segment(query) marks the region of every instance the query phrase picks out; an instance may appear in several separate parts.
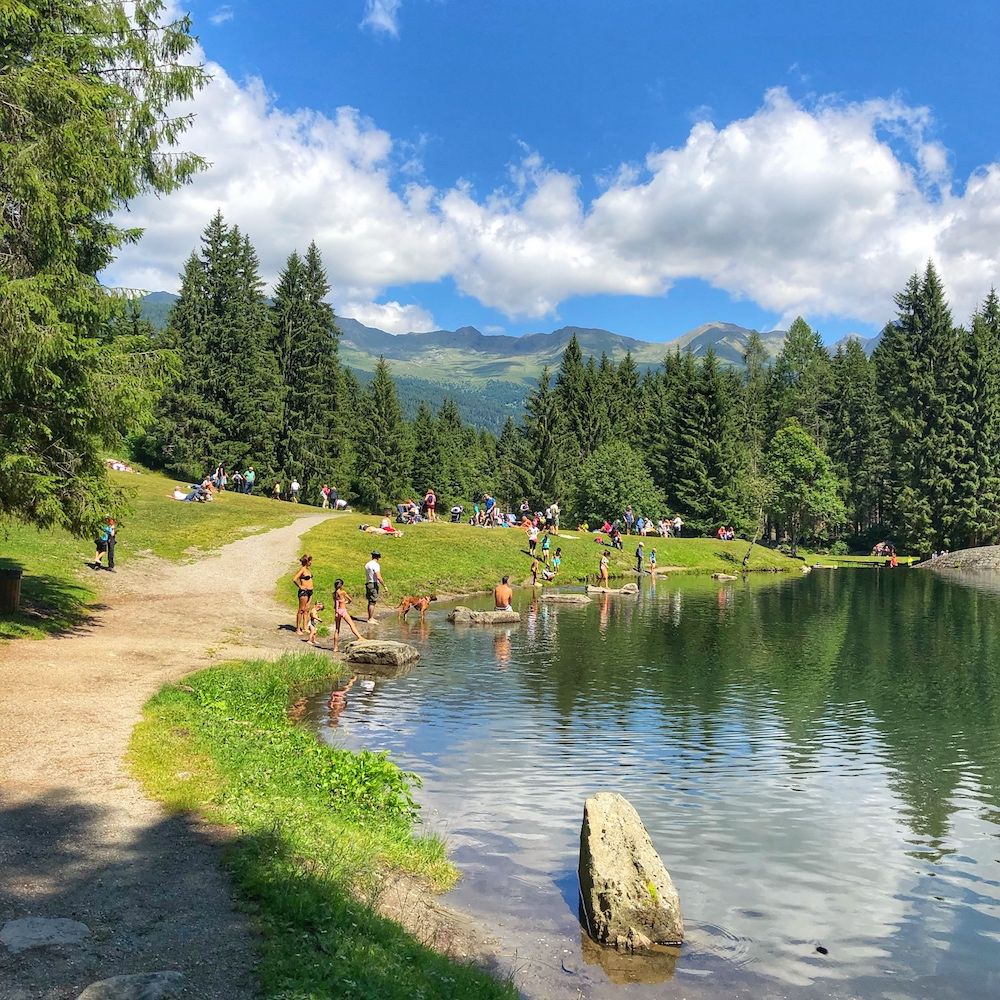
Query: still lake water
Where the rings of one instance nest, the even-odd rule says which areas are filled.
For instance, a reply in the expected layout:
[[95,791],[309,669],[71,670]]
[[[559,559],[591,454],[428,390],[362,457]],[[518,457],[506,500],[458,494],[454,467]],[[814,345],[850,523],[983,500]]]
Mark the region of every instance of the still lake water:
[[[648,997],[971,998],[1000,996],[1000,594],[977,581],[901,569],[817,571],[801,579],[765,578],[735,584],[665,576],[636,597],[597,597],[585,608],[547,604],[519,592],[520,627],[455,627],[435,605],[424,625],[409,623],[399,631],[424,657],[409,676],[351,688],[344,711],[331,718],[321,695],[310,706],[320,737],[342,746],[389,750],[396,763],[423,776],[422,821],[445,837],[464,880],[445,900],[483,919],[530,997],[644,998]],[[600,963],[601,952],[582,941],[577,916],[577,861],[583,800],[600,789],[619,790],[635,805],[679,890],[689,937],[677,961]]]

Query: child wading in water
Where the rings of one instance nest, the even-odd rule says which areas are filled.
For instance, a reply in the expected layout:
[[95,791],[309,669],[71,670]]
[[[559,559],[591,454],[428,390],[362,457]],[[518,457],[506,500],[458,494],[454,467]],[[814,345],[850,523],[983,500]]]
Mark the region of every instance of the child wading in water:
[[347,609],[352,600],[344,589],[344,583],[343,579],[336,579],[334,585],[333,595],[335,610],[335,616],[333,652],[338,652],[339,645],[341,623],[345,621],[357,640],[362,639]]
[[533,587],[537,586],[539,566],[538,560],[533,558],[530,568],[530,572],[532,580],[532,585]]

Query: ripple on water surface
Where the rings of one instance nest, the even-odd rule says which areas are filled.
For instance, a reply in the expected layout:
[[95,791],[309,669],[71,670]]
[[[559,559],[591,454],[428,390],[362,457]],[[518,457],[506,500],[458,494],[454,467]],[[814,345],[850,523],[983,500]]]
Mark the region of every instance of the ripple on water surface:
[[[332,726],[320,696],[311,707],[322,738],[353,747],[383,749],[425,779],[418,796],[427,828],[444,833],[464,877],[453,895],[457,904],[488,919],[531,996],[617,997],[628,982],[628,997],[663,996],[663,981],[673,978],[682,995],[964,997],[998,994],[996,943],[1000,938],[1000,825],[1000,595],[913,572],[845,572],[726,586],[674,579],[646,588],[640,598],[606,597],[584,607],[546,605],[519,594],[520,628],[455,628],[435,609],[423,631],[403,625],[404,637],[420,646],[423,660],[409,676],[353,692]],[[580,945],[576,869],[582,800],[599,789],[621,790],[637,808],[680,891],[689,937],[680,954],[632,966]]]

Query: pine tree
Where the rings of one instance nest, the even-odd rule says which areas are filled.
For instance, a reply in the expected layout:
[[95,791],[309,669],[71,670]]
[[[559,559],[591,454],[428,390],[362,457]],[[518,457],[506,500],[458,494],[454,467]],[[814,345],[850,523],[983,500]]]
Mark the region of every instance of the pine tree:
[[390,507],[411,490],[412,453],[409,429],[405,423],[389,367],[384,357],[379,357],[372,381],[362,396],[360,416],[357,422],[355,489],[360,504],[369,510],[378,512]]
[[498,499],[511,509],[516,509],[523,500],[535,500],[538,495],[533,478],[534,461],[525,431],[517,427],[512,418],[508,417],[503,426],[496,448],[496,490]]
[[646,416],[643,405],[643,396],[639,371],[629,351],[617,367],[614,406],[610,416],[611,435],[616,439],[634,445],[641,440],[640,436],[646,425]]
[[526,402],[525,427],[535,470],[536,500],[548,502],[559,499],[564,483],[565,453],[565,426],[557,394],[551,386],[551,374],[547,365],[540,376],[538,386],[529,396]]
[[111,264],[119,247],[137,241],[142,231],[121,226],[129,203],[145,192],[167,193],[184,183],[204,162],[173,148],[191,120],[180,108],[208,79],[190,55],[195,44],[187,17],[164,18],[164,4],[150,0],[53,0],[0,4],[0,430],[0,513],[38,526],[61,526],[79,535],[89,534],[101,518],[127,509],[126,496],[109,479],[102,455],[147,425],[171,361],[159,351],[132,351],[133,338],[116,334],[124,302],[101,285],[97,275]]
[[181,353],[182,375],[176,386],[161,399],[159,426],[145,446],[166,468],[189,477],[199,476],[218,462],[235,469],[254,464],[263,479],[276,469],[275,448],[281,425],[282,385],[270,341],[270,325],[254,248],[236,227],[228,227],[218,212],[204,231],[201,256],[191,255],[183,273],[181,295],[168,322],[167,341]]
[[336,425],[341,377],[337,353],[337,330],[332,308],[324,301],[330,289],[318,249],[311,243],[304,262],[296,252],[290,255],[279,278],[271,311],[271,345],[285,390],[281,424],[277,442],[277,467],[284,479],[297,478],[301,481],[303,496],[318,499],[319,487],[343,474],[343,442]]
[[797,317],[790,327],[774,366],[778,394],[777,405],[779,422],[794,416],[821,448],[825,446],[828,423],[825,405],[828,395],[830,358],[819,335],[801,317]]
[[412,482],[416,491],[424,495],[428,489],[441,490],[440,484],[443,480],[443,463],[437,423],[429,406],[421,400],[411,427],[411,435],[414,442],[414,449],[412,465]]
[[831,369],[830,456],[841,482],[850,526],[855,534],[861,534],[881,522],[888,457],[884,418],[877,388],[875,366],[866,356],[859,342],[851,338],[844,349],[839,349],[833,360]]

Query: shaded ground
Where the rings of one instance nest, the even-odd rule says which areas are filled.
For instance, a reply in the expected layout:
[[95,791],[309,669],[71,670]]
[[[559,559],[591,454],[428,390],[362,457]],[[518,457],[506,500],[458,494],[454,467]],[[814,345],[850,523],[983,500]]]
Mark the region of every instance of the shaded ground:
[[36,949],[13,955],[0,945],[0,997],[9,1000],[73,998],[90,982],[115,975],[174,968],[185,973],[185,995],[205,1000],[254,996],[255,941],[248,919],[234,910],[230,888],[218,864],[223,832],[165,815],[130,779],[123,759],[131,731],[146,700],[165,683],[218,659],[261,655],[298,646],[291,634],[278,628],[288,615],[273,602],[274,582],[295,558],[300,534],[325,518],[311,514],[286,527],[237,541],[191,565],[122,560],[103,595],[108,607],[69,633],[37,642],[8,644],[0,651],[0,922],[28,916],[67,917],[88,924],[93,934],[81,945]]

